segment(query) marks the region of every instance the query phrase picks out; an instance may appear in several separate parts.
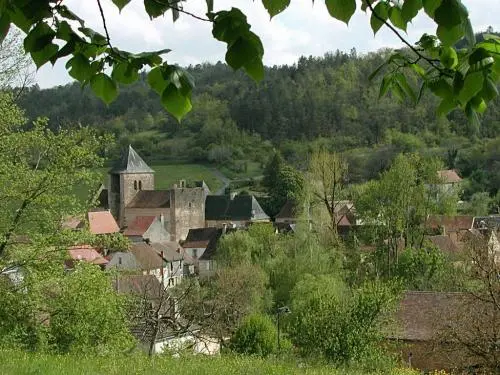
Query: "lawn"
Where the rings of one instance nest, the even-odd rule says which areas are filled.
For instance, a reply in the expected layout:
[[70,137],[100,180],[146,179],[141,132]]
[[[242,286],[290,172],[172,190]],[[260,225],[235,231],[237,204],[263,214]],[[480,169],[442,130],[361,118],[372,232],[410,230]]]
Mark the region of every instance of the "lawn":
[[[297,374],[316,375],[343,375],[363,374],[358,371],[344,371],[336,370],[329,366],[317,366],[311,367],[300,365],[298,361],[283,362],[247,357],[234,357],[220,356],[214,357],[194,356],[175,358],[166,355],[149,358],[141,354],[134,354],[127,356],[113,356],[57,355],[29,353],[17,351],[0,351],[0,373],[6,375],[14,374],[19,375],[37,374],[50,375],[74,375],[101,374],[105,375],[122,374],[139,374],[158,375],[163,374],[190,375],[222,375],[226,374],[237,375],[293,375]],[[413,375],[417,372],[404,370],[391,372],[395,375]]]

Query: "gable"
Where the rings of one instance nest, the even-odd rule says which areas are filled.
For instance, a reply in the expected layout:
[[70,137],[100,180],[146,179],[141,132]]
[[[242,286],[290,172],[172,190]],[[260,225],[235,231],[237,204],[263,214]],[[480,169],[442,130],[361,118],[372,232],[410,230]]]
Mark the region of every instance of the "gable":
[[93,212],[88,212],[88,216],[89,228],[90,232],[94,234],[108,234],[115,233],[119,232],[119,227],[115,220],[110,211],[97,211]]

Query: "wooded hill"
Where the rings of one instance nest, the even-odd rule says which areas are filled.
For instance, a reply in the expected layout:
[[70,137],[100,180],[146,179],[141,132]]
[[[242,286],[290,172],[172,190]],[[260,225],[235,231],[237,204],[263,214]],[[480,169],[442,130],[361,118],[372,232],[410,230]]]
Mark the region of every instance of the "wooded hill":
[[[197,86],[194,93],[193,110],[180,125],[163,110],[158,95],[149,89],[144,78],[135,84],[120,88],[119,98],[107,107],[87,89],[83,89],[76,83],[43,90],[33,86],[19,100],[29,118],[48,116],[52,127],[70,127],[76,124],[89,125],[114,133],[122,145],[131,142],[140,154],[151,160],[188,160],[194,162],[210,162],[239,170],[247,168],[247,160],[265,164],[273,147],[279,148],[287,160],[300,167],[308,151],[319,142],[336,151],[346,151],[351,165],[352,182],[361,181],[374,177],[389,164],[395,154],[402,151],[417,151],[440,155],[450,168],[459,168],[465,176],[480,173],[474,180],[477,186],[471,192],[485,190],[494,195],[500,184],[500,177],[491,176],[495,169],[492,163],[500,163],[496,138],[500,132],[500,103],[498,99],[488,107],[479,129],[473,128],[458,110],[447,117],[437,117],[438,99],[426,92],[418,105],[388,97],[379,99],[379,80],[369,81],[368,77],[391,51],[386,49],[360,56],[354,49],[349,53],[337,51],[321,57],[301,57],[295,65],[267,67],[265,80],[258,85],[241,73],[235,73],[223,63],[198,65],[189,67]],[[412,83],[417,91],[419,84],[415,78]]]

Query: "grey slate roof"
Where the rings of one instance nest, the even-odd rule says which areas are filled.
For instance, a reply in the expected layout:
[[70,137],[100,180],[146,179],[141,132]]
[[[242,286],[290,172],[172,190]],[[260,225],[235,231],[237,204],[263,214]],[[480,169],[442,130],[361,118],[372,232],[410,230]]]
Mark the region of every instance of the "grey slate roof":
[[109,172],[115,174],[138,173],[154,173],[154,170],[149,167],[146,163],[130,145],[129,145],[128,149],[124,152],[121,158],[113,167]]
[[231,199],[228,195],[222,196],[210,195],[206,197],[205,206],[205,220],[229,220],[240,221],[247,220],[252,221],[265,220],[269,220],[269,216],[265,213],[254,196],[250,195],[239,195]]

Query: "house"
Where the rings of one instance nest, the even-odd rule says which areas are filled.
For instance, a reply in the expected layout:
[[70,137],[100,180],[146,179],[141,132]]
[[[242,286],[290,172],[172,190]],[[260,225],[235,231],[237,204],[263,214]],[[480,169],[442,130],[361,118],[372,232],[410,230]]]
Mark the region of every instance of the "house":
[[440,170],[437,172],[440,183],[440,184],[445,191],[448,191],[461,183],[462,179],[457,173],[456,170]]
[[182,245],[186,253],[186,262],[188,262],[194,266],[194,272],[201,278],[213,276],[216,269],[216,264],[215,257],[218,243],[221,237],[229,233],[235,232],[238,228],[227,228],[227,226],[222,228],[201,228],[191,229],[186,240]]
[[139,216],[147,216],[164,217],[164,225],[166,230],[171,236],[171,240],[178,241],[186,237],[189,228],[202,227],[205,223],[205,190],[204,186],[191,188],[187,187],[186,182],[182,180],[171,188],[166,190],[155,190],[154,177],[154,170],[150,168],[131,146],[123,154],[121,159],[109,172],[109,179],[108,200],[111,212],[118,220],[120,227],[128,227]]
[[134,243],[131,247],[130,251],[135,258],[138,264],[140,272],[144,275],[152,275],[156,277],[164,287],[169,287],[177,285],[182,281],[183,273],[183,250],[177,243],[169,241],[161,244],[155,243],[150,244],[146,243]]
[[456,216],[434,215],[430,215],[426,221],[425,226],[430,235],[435,235],[439,234],[447,236],[457,243],[462,240],[464,235],[473,227],[474,218],[472,216],[460,215]]
[[106,258],[108,262],[105,267],[106,270],[115,269],[122,271],[135,271],[140,270],[140,266],[138,262],[133,253],[129,252],[114,252],[109,254]]
[[[392,348],[408,366],[425,371],[439,370],[460,371],[476,366],[480,361],[464,350],[450,334],[451,327],[456,333],[465,332],[470,329],[470,316],[474,316],[487,308],[466,293],[441,292],[410,291],[406,292],[392,321],[386,328],[384,333]],[[474,314],[469,316],[465,313],[470,308],[474,309]]]
[[295,224],[299,215],[300,211],[298,207],[296,202],[292,200],[287,200],[278,213],[275,217],[275,223],[278,224],[291,224],[289,223]]
[[118,233],[120,230],[116,221],[112,215],[111,212],[106,210],[107,211],[94,211],[88,212],[87,217],[88,218],[89,230],[91,233],[97,235]]
[[473,228],[478,229],[488,228],[492,230],[499,231],[500,231],[500,215],[490,215],[488,216],[482,216],[474,217],[473,226]]
[[160,217],[152,216],[137,216],[122,233],[133,242],[153,242],[158,243],[171,240],[171,234],[165,229],[164,216],[160,214]]
[[205,206],[205,227],[215,227],[222,228],[224,225],[232,227],[245,228],[251,223],[262,222],[269,222],[270,218],[264,211],[256,199],[253,195],[237,195],[233,197],[229,195],[210,195],[206,197]]
[[103,269],[108,262],[108,260],[103,257],[96,249],[89,245],[79,245],[68,248],[68,258],[65,262],[66,268],[70,269],[74,268],[74,264],[78,261],[82,261],[100,266]]

